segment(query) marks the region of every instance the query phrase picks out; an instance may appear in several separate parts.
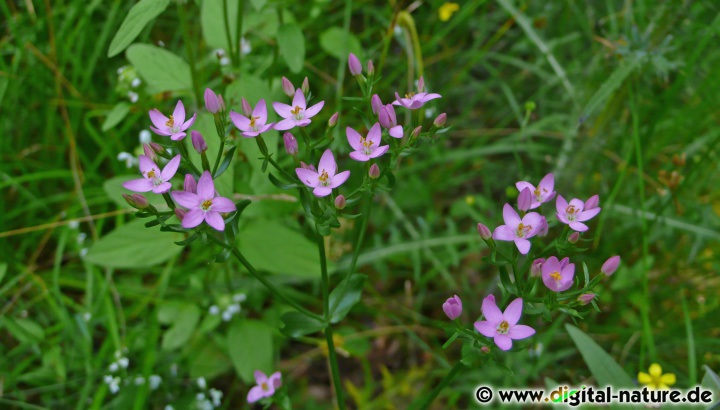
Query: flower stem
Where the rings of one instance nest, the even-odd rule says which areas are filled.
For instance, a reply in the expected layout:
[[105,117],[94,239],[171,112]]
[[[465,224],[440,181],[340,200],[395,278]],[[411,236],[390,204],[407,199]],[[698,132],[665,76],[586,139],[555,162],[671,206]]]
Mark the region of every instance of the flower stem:
[[225,140],[221,138],[221,142],[220,145],[212,172],[213,176],[217,172],[224,149],[225,144]]
[[194,54],[192,48],[192,43],[188,23],[187,12],[185,8],[187,6],[178,1],[178,11],[182,30],[183,40],[185,43],[188,60],[190,66],[193,89],[196,102],[198,106],[202,100],[202,95],[200,91],[200,87]]
[[243,19],[245,8],[245,0],[240,0],[238,7],[236,30],[236,56],[235,63],[237,68],[239,68],[241,64],[242,52],[242,39],[243,23]]
[[439,394],[454,378],[458,373],[461,370],[465,367],[460,360],[458,361],[445,376],[440,382],[428,395],[424,397],[419,405],[415,406],[411,406],[411,408],[416,409],[427,409],[434,400]]
[[330,323],[329,296],[329,279],[327,269],[327,261],[325,249],[324,237],[318,233],[316,235],[319,254],[321,267],[321,273],[323,300],[323,314],[326,325],[325,329],[325,333],[328,349],[328,357],[330,362],[331,374],[337,402],[338,408],[343,409],[345,408],[344,398],[335,348],[334,345],[332,326]]
[[[228,9],[227,0],[223,0],[223,17],[227,44],[228,48],[226,51],[226,55],[229,55],[233,67],[237,67],[236,59],[236,55],[234,51],[230,30],[229,23]],[[240,12],[238,10],[238,15]],[[239,49],[239,43],[238,46]]]

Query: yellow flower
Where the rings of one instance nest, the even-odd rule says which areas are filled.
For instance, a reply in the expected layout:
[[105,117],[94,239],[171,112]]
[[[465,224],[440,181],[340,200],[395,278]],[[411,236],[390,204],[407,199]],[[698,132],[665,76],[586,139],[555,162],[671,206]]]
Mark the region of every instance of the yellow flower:
[[651,389],[658,390],[666,390],[676,382],[676,376],[672,373],[662,374],[662,369],[660,365],[656,363],[652,363],[649,368],[649,374],[642,372],[638,372],[638,382],[641,384],[646,386]]
[[438,9],[439,17],[441,21],[447,21],[451,18],[452,14],[460,8],[459,4],[451,2],[446,2]]

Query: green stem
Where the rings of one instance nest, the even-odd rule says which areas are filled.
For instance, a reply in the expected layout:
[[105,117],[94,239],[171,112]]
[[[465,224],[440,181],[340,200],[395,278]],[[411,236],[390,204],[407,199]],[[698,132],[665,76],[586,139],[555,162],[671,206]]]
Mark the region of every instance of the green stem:
[[[234,51],[233,45],[230,32],[228,11],[227,0],[223,0],[223,17],[226,36],[227,46],[228,44],[228,50],[226,50],[226,54],[230,57],[233,67],[237,67],[236,60],[236,55]],[[239,43],[238,46],[239,49]]]
[[422,401],[418,406],[410,406],[414,409],[427,409],[434,400],[445,387],[456,377],[460,370],[461,370],[465,367],[460,360],[455,365],[450,371],[440,382]]
[[245,0],[240,0],[238,7],[237,19],[236,30],[237,28],[236,37],[236,60],[235,58],[236,67],[239,68],[241,64],[242,52],[242,40],[243,22],[243,18],[245,7]]
[[195,95],[196,105],[199,105],[202,100],[202,95],[200,91],[200,87],[195,58],[192,48],[192,45],[187,16],[186,6],[178,2],[178,10],[182,33],[185,44],[188,57],[188,61],[190,66],[193,88]]
[[224,150],[225,144],[225,140],[221,138],[221,141],[217,156],[213,167],[212,174],[215,175],[219,166],[222,155]]
[[336,395],[337,405],[340,410],[344,410],[345,408],[344,396],[339,375],[339,370],[337,360],[337,356],[335,350],[332,329],[332,327],[329,323],[325,329],[325,334],[327,343],[333,383]]

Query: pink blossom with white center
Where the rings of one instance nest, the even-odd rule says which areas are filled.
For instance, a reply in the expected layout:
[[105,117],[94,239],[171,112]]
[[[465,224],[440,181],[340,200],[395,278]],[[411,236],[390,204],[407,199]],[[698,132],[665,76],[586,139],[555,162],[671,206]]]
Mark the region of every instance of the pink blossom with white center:
[[541,226],[542,217],[538,213],[534,212],[528,213],[521,219],[516,211],[509,204],[505,204],[503,208],[503,217],[506,224],[497,227],[493,233],[493,238],[497,240],[506,241],[514,241],[521,254],[527,254],[531,246],[529,239],[537,234]]
[[400,105],[411,110],[420,108],[427,102],[434,99],[441,98],[441,94],[433,93],[420,92],[416,94],[412,92],[405,95],[405,98],[401,98],[397,92],[395,94],[397,100],[391,103],[394,105]]
[[402,138],[404,133],[402,126],[397,124],[396,114],[394,108],[392,104],[388,104],[379,108],[378,116],[380,124],[385,128],[389,130],[389,135],[395,138]]
[[217,230],[222,232],[225,228],[225,223],[220,213],[232,212],[236,210],[236,205],[228,198],[216,196],[214,184],[210,171],[205,171],[201,176],[197,184],[197,193],[186,191],[172,191],[172,198],[180,205],[188,209],[187,213],[182,220],[182,226],[187,229],[193,228],[199,225],[204,221]]
[[556,193],[554,190],[554,175],[550,173],[543,177],[537,187],[526,181],[520,181],[515,184],[517,188],[521,193],[524,189],[529,188],[532,194],[532,201],[530,209],[534,209],[538,207],[543,203],[547,202],[553,199]]
[[292,106],[278,102],[273,102],[273,107],[277,114],[284,118],[284,119],[275,124],[274,129],[279,130],[288,130],[296,126],[303,127],[311,123],[310,118],[314,116],[321,110],[324,105],[324,100],[308,108],[305,97],[301,89],[297,89],[292,102]]
[[255,370],[254,375],[257,385],[251,388],[248,394],[247,399],[248,403],[253,403],[259,401],[260,399],[273,396],[275,392],[281,385],[281,372],[274,372],[269,378],[261,371]]
[[232,121],[237,128],[242,131],[241,136],[248,138],[252,138],[257,136],[262,133],[267,131],[273,127],[274,123],[267,124],[267,109],[265,99],[260,99],[254,108],[249,118],[232,110],[229,115]]
[[589,229],[586,225],[582,223],[596,216],[600,212],[601,208],[597,207],[589,210],[584,210],[584,202],[577,198],[573,199],[568,203],[563,197],[559,195],[556,202],[557,216],[561,222],[569,225],[571,229],[580,232],[584,232]]
[[575,265],[569,262],[569,257],[559,261],[555,256],[551,256],[542,264],[542,279],[544,284],[551,290],[558,292],[562,292],[572,287],[575,270]]
[[194,124],[196,117],[196,113],[187,121],[184,120],[186,115],[183,103],[179,100],[174,110],[173,114],[168,117],[162,114],[159,110],[155,109],[149,111],[150,118],[154,125],[149,128],[158,135],[166,136],[170,136],[171,140],[175,141],[182,140],[186,135],[185,131]]
[[387,152],[389,148],[389,145],[380,146],[381,142],[381,131],[379,123],[375,123],[368,132],[367,137],[363,137],[356,131],[348,126],[346,129],[346,133],[348,141],[351,146],[355,151],[351,152],[349,156],[356,161],[365,162],[373,158],[377,158]]
[[323,153],[316,171],[311,165],[304,167],[296,168],[296,173],[298,177],[303,183],[309,187],[314,188],[313,193],[318,197],[323,197],[329,195],[333,189],[343,184],[350,177],[350,171],[344,171],[337,174],[337,166],[333,154],[329,148]]
[[508,305],[504,312],[501,312],[497,305],[493,295],[489,295],[483,300],[482,307],[482,312],[485,320],[476,322],[474,324],[475,329],[484,336],[493,338],[496,345],[502,350],[507,351],[512,347],[512,340],[525,339],[535,334],[535,330],[529,326],[517,324],[521,316],[523,307],[523,299],[517,298]]
[[144,155],[139,155],[139,168],[144,178],[127,181],[122,184],[126,189],[137,192],[146,192],[150,191],[159,194],[169,191],[172,187],[170,180],[175,174],[179,166],[181,159],[180,155],[175,156],[161,171],[157,164],[148,157]]

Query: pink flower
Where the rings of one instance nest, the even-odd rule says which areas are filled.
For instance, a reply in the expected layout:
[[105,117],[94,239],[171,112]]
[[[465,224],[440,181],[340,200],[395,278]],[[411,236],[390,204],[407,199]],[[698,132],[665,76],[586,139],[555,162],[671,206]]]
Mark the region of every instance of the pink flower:
[[616,255],[611,257],[602,265],[601,272],[607,276],[611,276],[617,269],[619,266],[621,260],[620,256]]
[[489,240],[492,236],[491,232],[487,226],[481,223],[477,223],[477,229],[480,236],[483,240]]
[[185,111],[184,106],[181,100],[179,100],[174,110],[173,114],[168,117],[162,114],[159,110],[155,109],[149,111],[150,118],[154,125],[149,128],[158,135],[166,136],[170,136],[172,141],[182,140],[186,135],[185,131],[194,124],[196,117],[196,113],[187,121],[185,121]]
[[531,244],[528,239],[536,235],[540,228],[541,221],[541,217],[538,213],[532,212],[528,213],[521,219],[515,210],[509,204],[505,204],[503,210],[503,216],[505,224],[498,227],[494,230],[493,239],[504,241],[514,241],[521,254],[528,254]]
[[530,188],[525,188],[521,190],[521,191],[518,197],[518,209],[522,211],[528,211],[531,207],[533,200],[532,192]]
[[260,99],[254,108],[249,118],[233,111],[230,112],[230,117],[235,126],[242,132],[241,135],[248,138],[252,138],[272,128],[273,123],[267,124],[267,111],[265,99]]
[[189,210],[182,220],[182,226],[187,229],[193,228],[199,225],[204,221],[217,230],[222,232],[225,228],[225,223],[220,213],[231,212],[236,210],[235,204],[228,198],[216,196],[214,184],[210,171],[205,171],[201,176],[197,184],[197,193],[186,191],[172,191],[172,197],[177,203]]
[[594,293],[590,292],[589,293],[585,293],[578,296],[577,301],[582,305],[586,305],[590,303],[594,300],[596,296]]
[[302,90],[298,89],[293,97],[292,106],[278,102],[274,102],[273,106],[278,115],[284,118],[276,124],[274,128],[277,130],[288,130],[296,126],[303,127],[311,123],[310,118],[316,115],[321,110],[324,105],[324,101],[319,102],[311,107],[307,108],[306,100]]
[[190,174],[186,174],[185,176],[183,190],[187,192],[196,193],[197,193],[197,183],[194,177]]
[[486,320],[475,322],[474,326],[477,331],[487,337],[493,338],[496,345],[501,349],[507,351],[512,347],[512,340],[525,339],[535,334],[535,330],[529,326],[517,324],[522,314],[523,302],[522,298],[517,298],[508,305],[504,312],[501,312],[497,305],[493,295],[489,295],[483,300],[482,307],[482,312]]
[[350,53],[348,57],[348,66],[350,71],[353,76],[356,76],[361,75],[362,71],[362,66],[357,56],[356,56],[352,53]]
[[559,195],[556,202],[557,216],[560,221],[570,226],[573,230],[581,232],[587,231],[589,229],[583,222],[592,218],[600,212],[601,208],[595,208],[584,211],[584,202],[576,198],[571,200],[569,204],[563,197]]
[[441,98],[441,94],[433,93],[420,92],[416,94],[411,92],[411,93],[405,95],[405,98],[401,98],[397,92],[395,93],[396,99],[392,104],[395,105],[400,105],[409,109],[417,109],[423,106],[427,102],[434,99]]
[[371,98],[371,106],[373,114],[378,115],[382,107],[384,106],[380,98],[377,94],[374,94]]
[[351,152],[349,156],[356,161],[365,162],[373,158],[377,158],[387,152],[389,148],[389,145],[380,146],[381,142],[381,131],[379,123],[375,123],[369,131],[366,138],[361,136],[357,131],[349,127],[346,128],[346,135],[349,143],[355,151]]
[[176,173],[182,156],[178,155],[171,159],[162,171],[150,158],[144,155],[139,155],[139,168],[144,178],[127,181],[123,185],[126,189],[137,192],[146,192],[150,191],[159,194],[169,191],[172,187],[170,180]]
[[323,154],[319,162],[318,171],[304,167],[296,168],[296,173],[299,179],[306,185],[314,189],[313,193],[318,197],[323,197],[329,195],[333,189],[343,184],[349,177],[351,171],[344,171],[337,174],[337,166],[333,154],[329,148]]
[[542,271],[542,267],[545,262],[545,258],[538,258],[533,261],[531,265],[530,272],[530,276],[533,277],[537,277],[541,275]]
[[396,114],[394,108],[392,104],[387,105],[383,106],[379,109],[378,116],[380,124],[383,127],[389,130],[389,135],[395,138],[403,138],[403,127],[397,124]]
[[544,284],[551,290],[557,292],[561,292],[567,290],[572,286],[575,269],[575,265],[569,262],[568,257],[560,261],[554,256],[551,256],[542,266],[542,279]]
[[204,99],[206,108],[208,112],[214,114],[224,109],[220,99],[217,94],[215,94],[210,88],[206,88],[204,95]]
[[447,299],[447,300],[442,306],[443,310],[450,320],[453,320],[460,316],[462,312],[462,303],[460,299],[456,294],[452,297]]
[[534,209],[538,207],[543,203],[550,201],[555,196],[556,192],[554,190],[554,175],[551,173],[543,177],[537,188],[528,182],[524,181],[517,182],[516,187],[521,193],[524,189],[529,188],[532,194],[532,203],[529,209]]
[[541,237],[545,237],[547,235],[549,228],[547,221],[545,216],[541,216],[540,227],[538,230],[537,236]]
[[255,370],[254,375],[257,385],[251,388],[248,394],[247,399],[248,403],[253,403],[263,398],[271,397],[281,385],[281,372],[274,372],[269,378],[261,371]]

